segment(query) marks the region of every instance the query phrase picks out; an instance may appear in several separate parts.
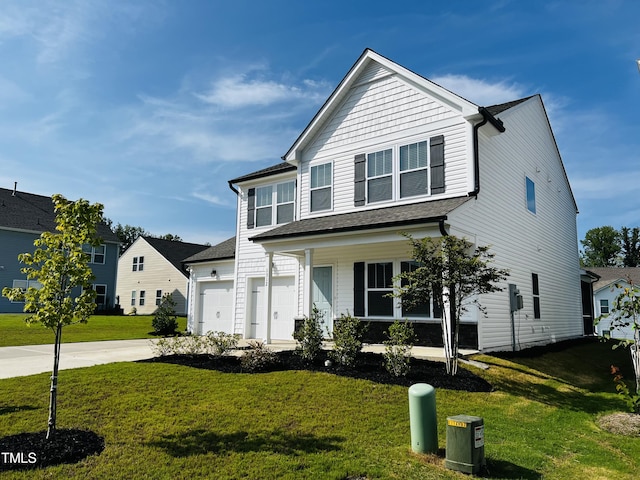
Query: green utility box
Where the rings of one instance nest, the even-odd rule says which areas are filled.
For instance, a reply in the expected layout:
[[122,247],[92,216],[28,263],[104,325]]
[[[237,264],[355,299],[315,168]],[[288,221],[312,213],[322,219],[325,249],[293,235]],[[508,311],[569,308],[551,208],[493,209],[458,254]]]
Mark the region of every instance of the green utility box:
[[446,438],[446,452],[445,467],[454,470],[474,474],[479,472],[482,467],[486,464],[484,454],[484,423],[481,417],[462,415],[452,416],[447,418]]
[[410,425],[412,449],[415,453],[437,453],[438,449],[435,388],[429,384],[419,383],[411,386],[408,391],[409,397]]

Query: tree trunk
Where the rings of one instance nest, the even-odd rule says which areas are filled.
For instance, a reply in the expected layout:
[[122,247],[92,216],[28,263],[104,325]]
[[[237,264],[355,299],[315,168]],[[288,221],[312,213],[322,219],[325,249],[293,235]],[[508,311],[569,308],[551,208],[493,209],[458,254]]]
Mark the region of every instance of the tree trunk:
[[49,411],[48,426],[46,438],[48,440],[54,435],[56,428],[57,406],[57,393],[58,375],[60,355],[61,338],[62,330],[62,325],[57,325],[55,332],[54,355],[54,361],[53,370],[51,378]]
[[458,337],[459,321],[457,313],[456,294],[455,284],[451,284],[449,288],[449,307],[450,313],[449,313],[451,324],[450,330],[451,362],[450,373],[453,377],[457,374],[458,360]]

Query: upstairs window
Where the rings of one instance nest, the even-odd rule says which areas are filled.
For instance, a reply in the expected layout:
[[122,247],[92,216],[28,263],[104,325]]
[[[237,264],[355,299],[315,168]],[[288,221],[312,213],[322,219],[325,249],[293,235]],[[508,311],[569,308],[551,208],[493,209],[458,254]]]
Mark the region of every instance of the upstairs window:
[[385,150],[373,153],[367,155],[367,198],[369,203],[391,200],[393,197],[393,162],[392,149]]
[[526,177],[526,204],[527,208],[531,213],[535,214],[536,212],[535,185],[535,183],[528,177]]
[[600,313],[601,315],[605,315],[610,313],[609,304],[609,300],[607,299],[600,299],[599,304],[600,302]]
[[310,211],[313,212],[326,210],[330,210],[332,207],[332,163],[326,163],[324,164],[312,166],[310,170]]
[[89,259],[89,263],[96,264],[105,264],[106,249],[105,245],[101,245],[96,247],[89,245],[83,245],[83,252],[88,255]]
[[427,147],[427,141],[416,143],[400,147],[400,197],[402,198],[420,195],[424,195],[428,193],[427,172],[428,160]]
[[141,257],[133,257],[132,266],[132,271],[143,271],[144,267],[144,256],[139,256]]
[[295,181],[290,181],[272,185],[249,189],[248,194],[248,215],[247,228],[262,227],[271,225],[287,223],[293,221],[295,209]]

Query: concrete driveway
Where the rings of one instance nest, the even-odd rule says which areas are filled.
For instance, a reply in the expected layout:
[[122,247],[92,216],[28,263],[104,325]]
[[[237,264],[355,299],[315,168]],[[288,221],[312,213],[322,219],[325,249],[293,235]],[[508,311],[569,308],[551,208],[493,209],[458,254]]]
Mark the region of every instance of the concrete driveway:
[[[61,344],[60,370],[69,369],[123,361],[134,361],[154,357],[151,347],[152,340],[146,339],[138,340],[106,341],[95,342],[67,343]],[[0,378],[6,378],[30,375],[45,372],[51,372],[53,367],[53,345],[30,345],[26,346],[4,347],[0,348]]]

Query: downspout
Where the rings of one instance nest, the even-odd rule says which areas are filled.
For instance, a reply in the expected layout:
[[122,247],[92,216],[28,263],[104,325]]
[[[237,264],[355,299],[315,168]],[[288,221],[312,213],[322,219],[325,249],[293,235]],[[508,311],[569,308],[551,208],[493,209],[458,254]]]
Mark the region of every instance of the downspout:
[[229,188],[237,195],[239,195],[239,191],[234,187],[231,181],[228,181]]
[[474,165],[474,190],[468,194],[476,198],[480,190],[480,181],[479,152],[479,146],[478,133],[479,129],[487,123],[491,123],[499,132],[503,133],[505,129],[503,122],[496,118],[484,107],[479,107],[478,110],[484,119],[479,123],[473,126],[473,132]]

